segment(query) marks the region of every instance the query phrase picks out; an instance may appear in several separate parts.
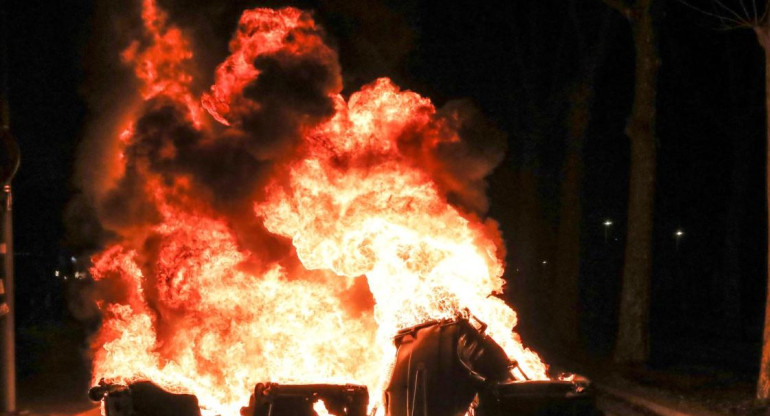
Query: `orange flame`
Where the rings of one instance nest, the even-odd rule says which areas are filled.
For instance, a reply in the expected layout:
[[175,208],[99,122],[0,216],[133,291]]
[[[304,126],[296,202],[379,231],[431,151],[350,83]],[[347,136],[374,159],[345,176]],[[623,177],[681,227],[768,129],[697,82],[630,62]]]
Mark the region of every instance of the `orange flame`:
[[[289,280],[280,266],[272,266],[259,276],[240,269],[249,255],[239,251],[231,233],[222,222],[174,211],[156,231],[161,246],[151,267],[156,275],[151,279],[145,277],[139,264],[137,253],[116,245],[96,257],[93,270],[95,279],[116,279],[126,287],[126,298],[105,307],[105,320],[99,335],[100,342],[96,351],[94,377],[121,382],[149,379],[173,391],[190,391],[197,395],[202,408],[215,410],[217,414],[237,414],[237,409],[248,401],[250,391],[257,381],[304,382],[311,373],[314,381],[343,383],[353,381],[366,384],[375,369],[377,358],[369,346],[373,343],[371,318],[364,316],[354,319],[346,314],[340,295],[345,289],[345,283],[299,280]],[[148,305],[145,287],[151,280],[154,285],[150,290],[157,291],[158,304]],[[162,320],[174,323],[171,327],[162,324]]]
[[[433,319],[451,318],[466,310],[489,325],[488,332],[531,378],[545,378],[545,368],[535,354],[524,348],[512,329],[516,324],[516,313],[501,300],[493,295],[501,292],[503,267],[495,242],[485,234],[496,232],[495,224],[464,216],[442,198],[429,177],[400,153],[397,141],[407,127],[422,127],[433,122],[434,108],[429,101],[411,92],[400,92],[388,79],[381,79],[352,95],[346,106],[342,100],[334,119],[310,134],[307,155],[291,164],[288,187],[271,186],[268,201],[255,207],[270,232],[290,237],[304,266],[309,269],[330,270],[343,277],[366,276],[376,302],[375,315],[378,325],[378,344],[386,347],[398,330]],[[348,161],[341,168],[339,160]]]
[[[423,161],[447,144],[462,142],[453,120],[440,116],[430,100],[412,92],[399,90],[389,79],[379,79],[346,99],[339,94],[341,82],[332,75],[338,69],[335,53],[323,43],[320,31],[308,14],[292,8],[279,10],[257,9],[245,12],[230,47],[232,53],[216,71],[216,84],[198,100],[191,91],[189,42],[152,0],[143,1],[145,40],[132,43],[122,57],[133,66],[148,105],[127,115],[128,127],[119,132],[122,184],[132,191],[125,205],[141,199],[147,206],[125,211],[146,217],[112,229],[118,241],[93,258],[92,274],[99,288],[103,324],[93,342],[93,378],[121,382],[148,379],[171,391],[196,394],[204,414],[236,415],[257,381],[312,383],[356,383],[368,385],[372,404],[377,404],[395,354],[391,338],[398,330],[421,322],[470,313],[489,325],[487,331],[530,378],[546,379],[546,368],[536,354],[525,348],[513,331],[517,314],[496,295],[503,290],[504,250],[496,223],[454,207]],[[209,199],[219,190],[203,183],[188,166],[206,156],[203,150],[185,159],[190,147],[237,143],[249,121],[247,115],[271,104],[243,96],[244,89],[261,79],[254,60],[278,56],[299,57],[332,69],[323,89],[331,114],[319,118],[297,116],[298,142],[273,163],[269,178],[248,198],[249,221],[238,216],[239,209],[215,207]],[[251,231],[290,240],[292,249],[278,256],[245,243],[241,225],[256,221]],[[191,129],[164,129],[154,122],[176,111]],[[201,108],[226,127],[213,127]],[[319,415],[327,414],[322,401],[313,406]]]
[[329,413],[323,400],[320,399],[313,404],[313,409],[315,412],[317,416],[331,416],[331,414]]
[[141,46],[139,41],[134,41],[122,54],[123,62],[133,64],[137,78],[145,83],[141,93],[145,101],[159,95],[164,95],[172,97],[185,105],[195,126],[199,128],[201,121],[201,105],[189,90],[193,78],[188,71],[187,66],[193,55],[189,48],[189,44],[178,27],[168,27],[166,23],[167,15],[156,5],[154,0],[143,0],[143,10],[142,15],[145,30],[148,35],[150,44],[144,51],[140,51]]

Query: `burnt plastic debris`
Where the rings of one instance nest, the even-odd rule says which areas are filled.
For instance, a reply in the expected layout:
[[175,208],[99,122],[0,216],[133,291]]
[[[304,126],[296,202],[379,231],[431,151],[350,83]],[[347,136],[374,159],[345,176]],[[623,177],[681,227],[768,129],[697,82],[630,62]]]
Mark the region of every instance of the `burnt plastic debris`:
[[366,416],[368,401],[368,392],[366,387],[358,385],[308,384],[299,385],[268,383],[259,383],[255,387],[249,406],[241,409],[241,416],[317,416],[312,406],[319,400],[323,400],[325,407],[330,414],[337,416]]
[[200,416],[200,410],[197,399],[194,395],[171,393],[148,381],[142,381],[125,385],[105,383],[103,379],[98,385],[91,388],[88,394],[91,401],[102,401],[106,416]]
[[[460,317],[450,320],[429,322],[400,331],[394,339],[398,351],[390,382],[385,392],[384,404],[387,416],[464,416],[472,405],[476,416],[594,416],[600,414],[594,406],[594,396],[587,380],[573,381],[518,381],[513,379],[511,372],[518,364],[509,360],[500,346],[484,333],[486,325],[471,318]],[[522,369],[518,367],[518,373],[527,377]]]

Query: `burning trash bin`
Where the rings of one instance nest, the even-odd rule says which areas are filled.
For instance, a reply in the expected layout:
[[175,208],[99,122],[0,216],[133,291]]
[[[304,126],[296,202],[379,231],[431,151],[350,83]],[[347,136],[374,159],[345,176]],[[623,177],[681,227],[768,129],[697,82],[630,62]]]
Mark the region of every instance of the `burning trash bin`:
[[102,401],[102,415],[107,416],[201,416],[197,398],[193,395],[185,394],[173,394],[150,382],[144,381],[124,385],[105,383],[103,379],[97,386],[92,387],[89,391],[89,398],[93,401]]
[[255,387],[249,406],[241,409],[241,416],[315,416],[319,413],[315,410],[320,404],[328,414],[336,416],[367,416],[368,392],[365,386],[355,385],[309,384],[299,385],[268,383],[259,383]]
[[[463,416],[467,414],[479,416],[597,416],[602,414],[596,409],[590,381],[579,377],[554,380],[517,380],[526,375],[485,332],[486,325],[470,317],[460,317],[453,319],[428,322],[399,331],[394,340],[397,352],[391,376],[383,397],[384,416]],[[241,416],[367,416],[369,399],[366,386],[347,384],[283,384],[266,382],[256,384],[248,406],[241,408]],[[123,385],[102,382],[88,392],[93,401],[102,401],[104,416],[201,416],[195,395],[170,393],[149,382],[139,382]]]
[[456,320],[432,321],[400,331],[394,339],[397,349],[396,361],[389,384],[385,391],[384,404],[388,416],[436,415],[461,416],[466,413],[481,385],[486,382],[501,382],[509,380],[508,367],[510,362],[501,348],[472,325],[468,319],[461,318]]
[[596,409],[588,380],[572,381],[556,380],[520,381],[513,379],[511,370],[517,367],[516,363],[510,361],[500,346],[485,334],[486,325],[470,318],[461,317],[452,320],[432,321],[400,331],[394,339],[397,349],[397,355],[391,379],[383,397],[387,416],[464,416],[472,407],[475,414],[481,416],[594,416],[599,414]]

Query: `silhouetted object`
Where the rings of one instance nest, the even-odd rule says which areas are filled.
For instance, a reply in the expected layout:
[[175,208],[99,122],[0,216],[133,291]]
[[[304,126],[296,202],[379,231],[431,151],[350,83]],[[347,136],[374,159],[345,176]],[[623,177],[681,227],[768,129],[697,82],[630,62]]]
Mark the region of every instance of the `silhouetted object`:
[[89,391],[89,398],[93,401],[103,401],[106,416],[200,416],[200,410],[196,396],[186,394],[174,394],[166,391],[154,384],[147,381],[132,383],[127,386],[106,383],[102,380],[99,385],[92,387]]
[[255,390],[248,407],[241,408],[241,416],[317,416],[312,406],[322,399],[329,414],[337,416],[366,416],[368,401],[368,392],[366,386],[351,385],[308,384],[304,385],[288,385],[273,383],[260,383],[255,386]]
[[602,413],[596,409],[594,397],[589,381],[547,381],[508,382],[492,386],[481,393],[478,407],[475,414],[480,416],[598,416]]
[[500,346],[484,334],[484,324],[474,327],[468,319],[461,318],[456,320],[433,321],[400,331],[395,338],[397,356],[390,382],[385,393],[384,404],[387,416],[462,416],[467,412],[477,392],[487,384],[510,381],[509,368],[512,364]]

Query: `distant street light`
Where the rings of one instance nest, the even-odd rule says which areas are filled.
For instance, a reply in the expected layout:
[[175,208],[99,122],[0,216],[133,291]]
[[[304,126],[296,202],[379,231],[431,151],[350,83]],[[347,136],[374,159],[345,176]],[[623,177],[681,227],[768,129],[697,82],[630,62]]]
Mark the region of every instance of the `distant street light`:
[[677,229],[674,234],[675,241],[675,245],[677,252],[679,248],[680,241],[683,237],[685,235],[684,231],[680,228],[681,229]]
[[607,219],[603,222],[604,230],[604,235],[605,245],[608,241],[608,237],[610,228],[613,224],[613,222],[611,219]]

